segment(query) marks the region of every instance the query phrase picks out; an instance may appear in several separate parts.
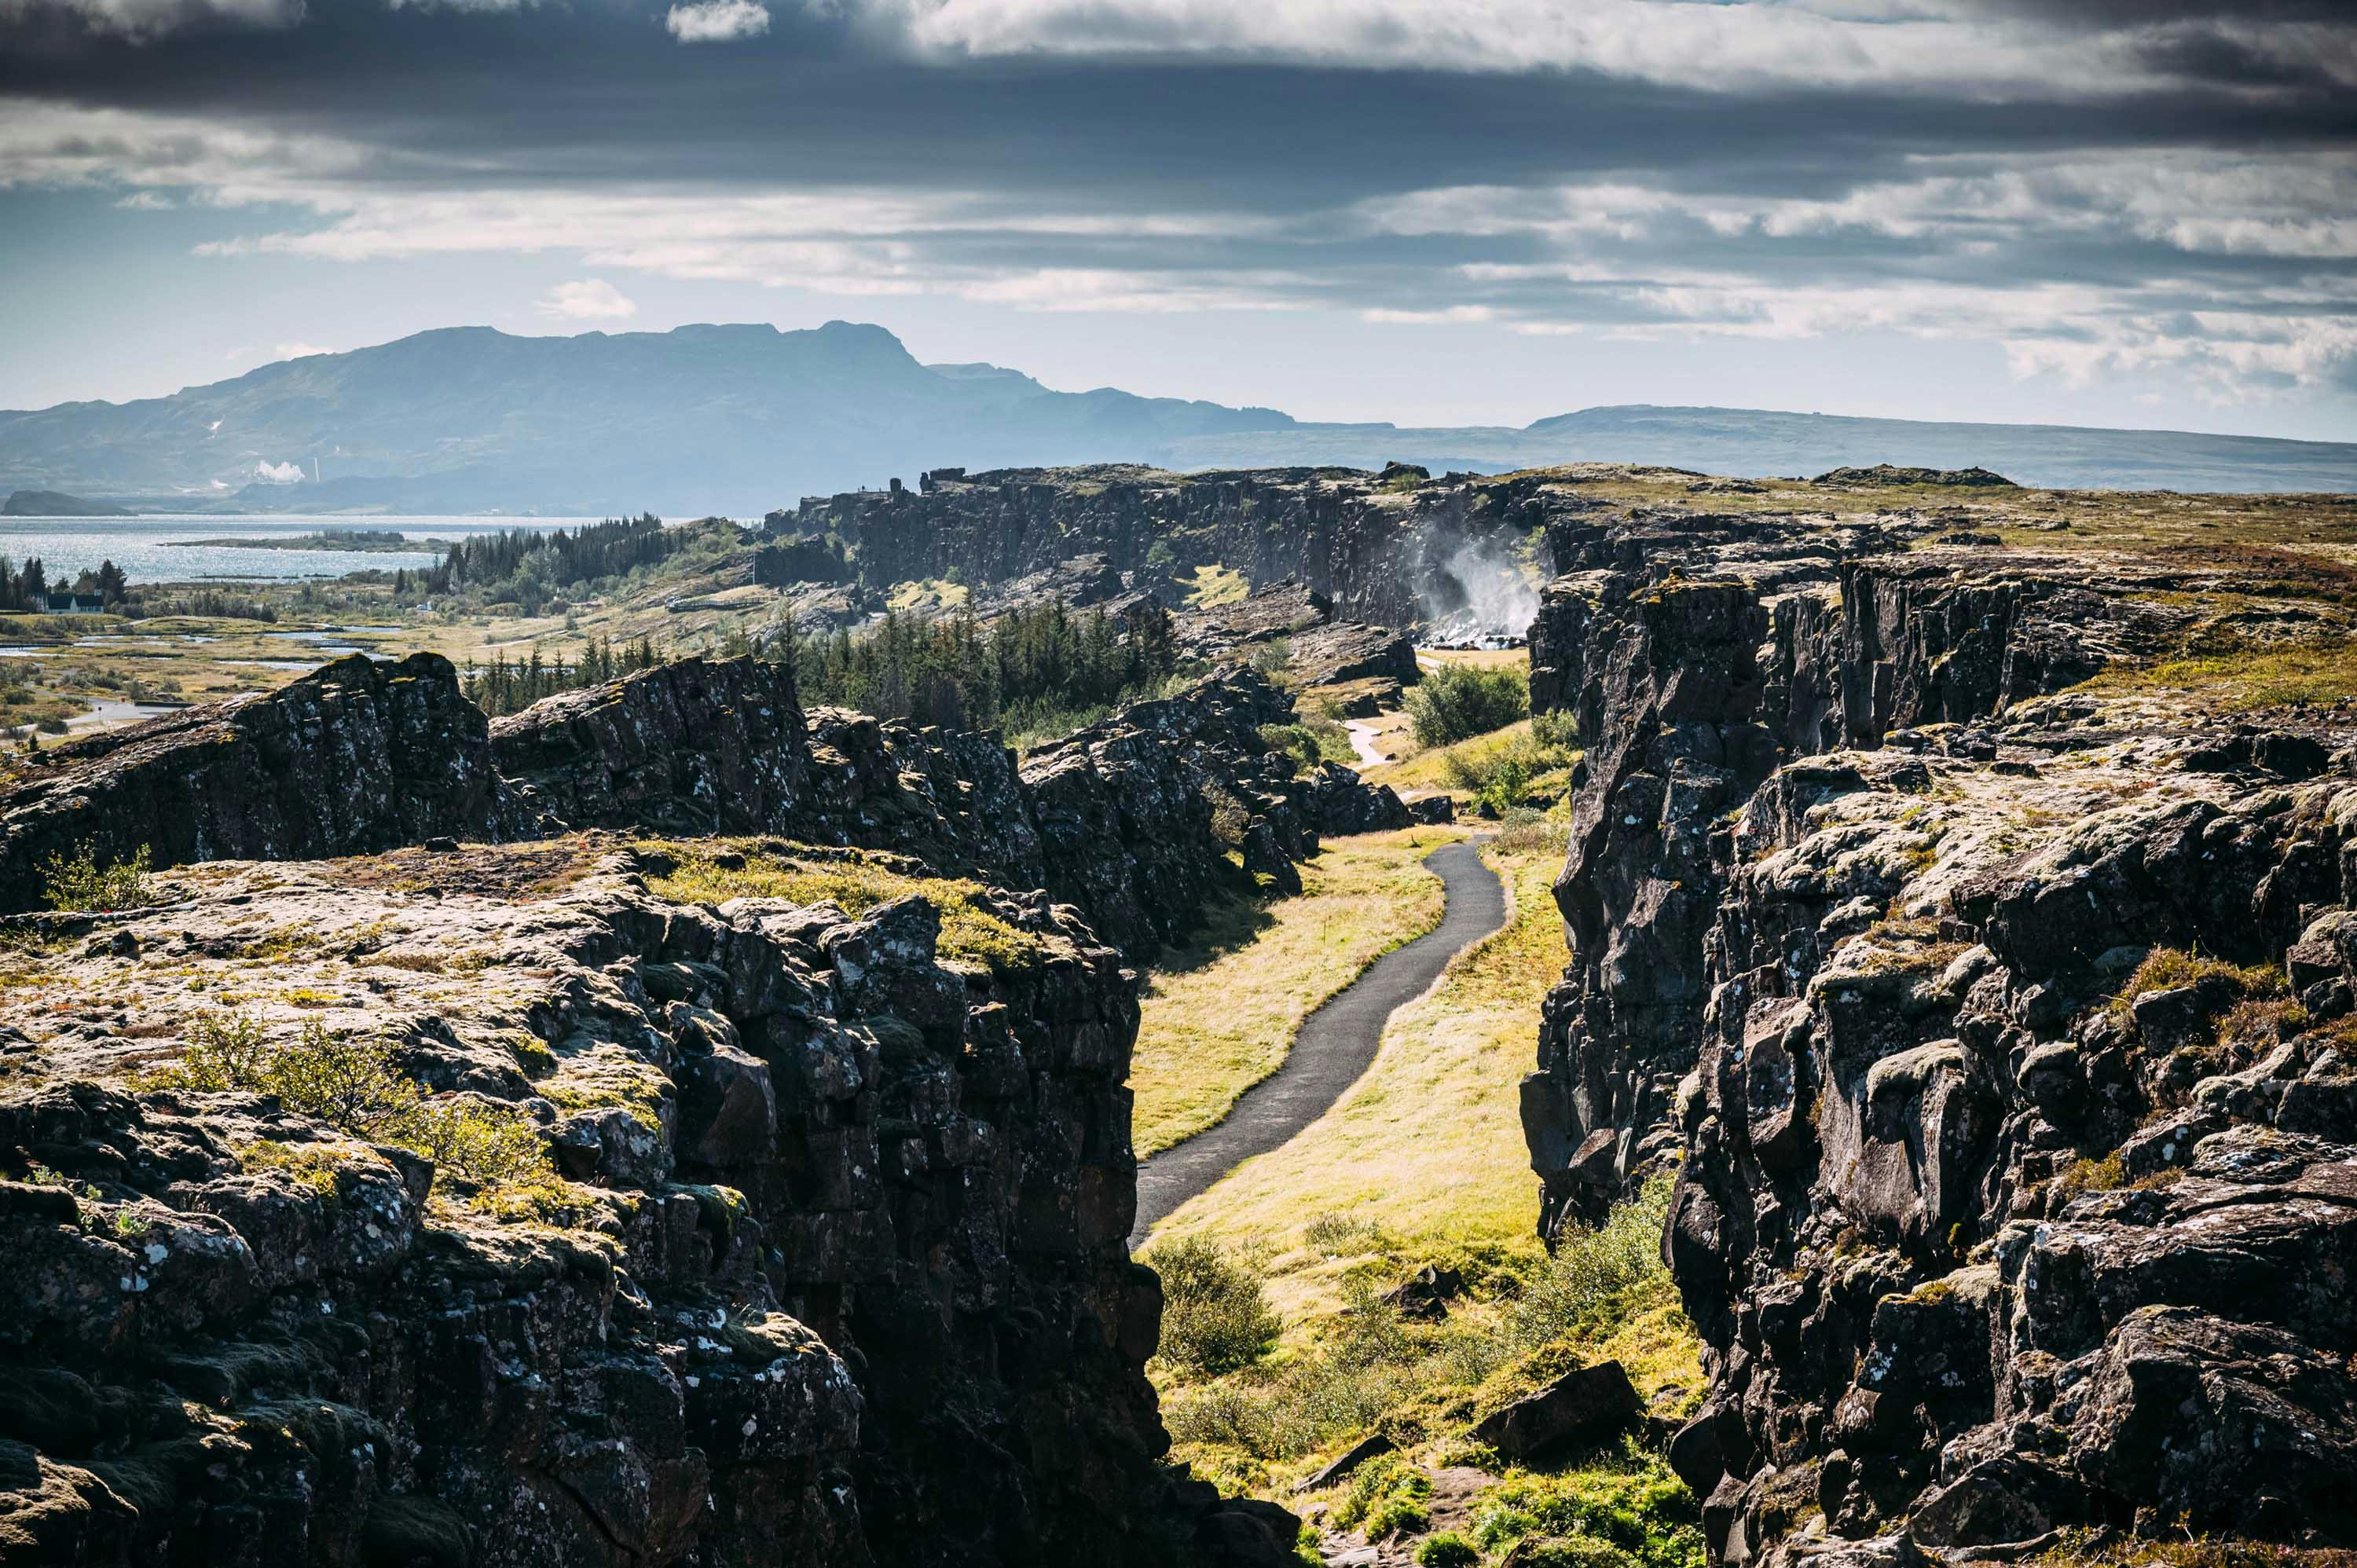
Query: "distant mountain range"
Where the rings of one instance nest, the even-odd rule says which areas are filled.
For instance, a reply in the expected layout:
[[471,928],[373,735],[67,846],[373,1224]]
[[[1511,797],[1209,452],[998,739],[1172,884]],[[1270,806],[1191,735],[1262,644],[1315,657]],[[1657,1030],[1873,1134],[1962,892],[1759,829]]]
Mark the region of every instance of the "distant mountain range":
[[1641,461],[1738,476],[1796,475],[1883,462],[1939,467],[1986,467],[2037,486],[2233,490],[2357,490],[2357,446],[2180,433],[1899,421],[1711,408],[1598,407],[1512,427],[1420,428],[1301,422],[1277,411],[1138,395],[1109,388],[1068,394],[991,364],[923,365],[882,327],[837,322],[788,333],[766,325],[691,326],[662,333],[517,338],[481,327],[431,331],[371,348],[274,363],[232,380],[130,403],[82,403],[0,414],[0,489],[55,491],[157,510],[755,514],[802,496],[877,485],[927,469],[1128,461],[1186,468],[1322,465],[1377,467],[1388,460],[1486,472],[1579,460]]

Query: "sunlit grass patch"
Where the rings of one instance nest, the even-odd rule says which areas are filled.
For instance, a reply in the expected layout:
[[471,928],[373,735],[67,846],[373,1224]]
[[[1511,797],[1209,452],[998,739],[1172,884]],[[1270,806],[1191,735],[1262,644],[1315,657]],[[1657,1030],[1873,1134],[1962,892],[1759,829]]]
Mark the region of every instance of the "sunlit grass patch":
[[737,897],[771,898],[803,905],[833,902],[855,918],[903,896],[920,896],[932,905],[940,918],[939,957],[975,961],[1004,976],[1026,972],[1044,962],[1048,949],[1040,938],[1012,924],[988,907],[988,889],[972,879],[914,876],[855,858],[803,861],[769,853],[730,849],[715,841],[714,844],[664,843],[648,847],[670,861],[670,868],[648,878],[649,887],[662,897],[689,903],[718,904]]
[[1265,907],[1241,899],[1213,906],[1202,928],[1149,970],[1129,1083],[1136,1100],[1132,1137],[1142,1157],[1218,1122],[1241,1093],[1280,1066],[1308,1013],[1353,981],[1375,959],[1437,925],[1445,901],[1439,880],[1419,864],[1432,849],[1463,835],[1456,828],[1425,828],[1327,840],[1320,854],[1302,866],[1304,893]]
[[1197,567],[1189,577],[1183,575],[1174,580],[1186,590],[1185,603],[1189,608],[1208,608],[1238,601],[1249,596],[1252,585],[1241,571],[1225,565],[1214,564]]
[[2190,693],[2219,711],[2238,712],[2281,706],[2325,704],[2357,694],[2357,639],[2334,638],[2274,645],[2228,646],[2138,666],[2114,666],[2072,690],[2118,695],[2165,693]]

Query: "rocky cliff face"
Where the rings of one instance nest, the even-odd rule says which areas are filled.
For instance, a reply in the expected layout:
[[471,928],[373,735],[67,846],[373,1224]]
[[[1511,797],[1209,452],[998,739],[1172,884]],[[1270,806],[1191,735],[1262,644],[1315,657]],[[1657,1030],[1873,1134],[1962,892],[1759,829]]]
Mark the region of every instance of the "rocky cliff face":
[[[205,868],[193,897],[156,917],[42,924],[45,962],[87,995],[137,990],[135,1002],[18,1026],[0,1149],[47,1185],[0,1184],[18,1272],[4,1330],[13,1561],[127,1563],[253,1547],[328,1563],[1082,1562],[1189,1544],[1154,1463],[1163,1444],[1140,1366],[1156,1338],[1157,1285],[1124,1255],[1132,1202],[1125,1074],[1135,1003],[1116,955],[1041,899],[993,906],[1035,949],[1023,972],[1000,975],[938,961],[934,909],[908,898],[852,921],[837,910],[740,901],[715,911],[651,897],[620,855],[543,899],[350,889],[354,863]],[[253,1095],[101,1088],[226,1010],[210,995],[255,983],[245,951],[275,943],[267,990],[242,1007],[284,1050],[324,1005],[335,1036],[391,1041],[404,1077],[524,1112],[566,1176],[521,1198],[484,1196],[404,1149],[372,1145]]]
[[483,714],[460,694],[454,669],[437,655],[419,654],[386,665],[355,655],[270,693],[191,709],[50,749],[48,765],[30,777],[0,783],[0,911],[37,903],[44,861],[86,847],[102,861],[124,859],[145,846],[159,865],[222,858],[308,858],[379,850],[437,836],[500,837],[511,824]]
[[[1862,1564],[1957,1561],[2002,1544],[2032,1553],[2065,1528],[2190,1529],[2293,1544],[2350,1545],[2357,1531],[2346,1498],[2357,1467],[2357,1322],[2340,1286],[2357,1207],[2357,1101],[2348,1064],[2351,777],[2338,734],[2298,715],[2253,730],[2145,693],[2054,695],[2114,660],[2158,650],[2201,612],[2179,564],[1956,549],[1796,565],[1751,532],[1641,566],[1600,529],[1550,592],[1534,639],[1534,690],[1576,714],[1591,750],[1560,897],[1576,953],[1550,1004],[1524,1114],[1552,1226],[1590,1216],[1654,1169],[1679,1169],[1666,1255],[1709,1349],[1712,1396],[1671,1455],[1700,1494],[1717,1561]],[[2233,613],[2290,633],[2310,614],[2244,582]]]
[[994,737],[824,709],[802,714],[787,667],[745,660],[715,664],[691,660],[547,701],[494,725],[492,747],[521,803],[541,811],[553,827],[648,827],[686,832],[770,832],[807,842],[895,850],[943,873],[968,873],[1006,887],[1043,887],[1079,908],[1108,941],[1142,955],[1183,929],[1223,871],[1230,848],[1242,849],[1245,869],[1297,887],[1297,863],[1314,850],[1318,833],[1406,824],[1406,811],[1388,787],[1365,787],[1345,769],[1300,774],[1292,759],[1260,738],[1260,726],[1292,722],[1291,700],[1250,669],[1229,669],[1169,699],[1136,703],[1018,763]]
[[[440,661],[337,666],[277,694],[73,746],[7,797],[7,865],[31,865],[49,843],[161,844],[167,904],[110,915],[19,915],[0,927],[0,1238],[20,1260],[0,1323],[0,1540],[11,1563],[303,1560],[323,1563],[1284,1563],[1295,1521],[1173,1472],[1144,1367],[1158,1334],[1159,1288],[1125,1252],[1135,1202],[1126,1080],[1136,980],[1105,934],[1141,949],[1175,932],[1240,846],[1248,865],[1282,882],[1320,832],[1399,805],[1334,768],[1302,777],[1256,731],[1290,714],[1284,697],[1246,671],[1123,713],[1018,767],[995,740],[801,709],[779,667],[690,661],[561,698],[487,727]],[[676,852],[611,830],[791,836],[821,865],[973,875],[959,917],[996,931],[986,961],[942,945],[942,907],[913,894],[850,914],[837,902],[676,903],[649,886]],[[152,841],[117,812],[176,803],[200,830]],[[254,812],[220,804],[251,781]]]
[[313,858],[448,839],[510,841],[589,827],[683,833],[773,833],[810,843],[889,849],[1009,888],[1044,887],[1081,908],[1108,940],[1142,954],[1190,919],[1232,849],[1243,849],[1248,868],[1290,886],[1319,833],[1405,824],[1406,811],[1388,788],[1363,786],[1345,769],[1300,770],[1257,731],[1293,719],[1291,701],[1250,669],[1227,669],[1171,699],[1132,705],[1018,767],[995,737],[800,705],[786,665],[690,659],[553,698],[491,725],[460,694],[447,661],[421,654],[394,666],[347,659],[265,696],[196,709],[54,749],[47,765],[0,790],[0,909],[37,905],[48,857],[87,846],[102,862],[147,848],[158,867],[225,858]]
[[798,536],[829,535],[856,546],[855,570],[870,587],[952,575],[980,586],[1055,571],[1062,562],[1092,557],[1144,585],[1205,565],[1226,565],[1258,585],[1295,578],[1327,597],[1344,620],[1403,627],[1459,608],[1467,588],[1452,575],[1452,563],[1468,544],[1495,544],[1500,560],[1558,510],[1581,505],[1561,487],[1543,481],[1424,483],[1421,469],[1376,475],[1345,469],[1281,469],[1184,475],[1122,465],[1071,469],[940,470],[926,475],[919,487],[810,499],[776,526]]

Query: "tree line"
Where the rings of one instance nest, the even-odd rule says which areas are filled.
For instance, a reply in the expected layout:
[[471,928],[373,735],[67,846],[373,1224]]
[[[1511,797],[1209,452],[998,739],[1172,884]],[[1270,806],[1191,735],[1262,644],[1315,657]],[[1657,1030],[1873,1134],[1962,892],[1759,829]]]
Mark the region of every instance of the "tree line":
[[[486,603],[516,602],[533,612],[564,588],[621,575],[662,563],[691,548],[712,543],[715,528],[697,525],[668,528],[651,513],[634,518],[608,520],[573,530],[509,529],[453,542],[436,566],[400,575],[396,594],[411,588],[438,597],[458,595]],[[734,543],[736,529],[725,520],[711,520],[729,536],[724,542]]]
[[501,650],[489,665],[471,662],[461,677],[463,692],[490,715],[498,716],[517,713],[547,696],[598,684],[665,661],[651,639],[643,637],[618,647],[606,638],[587,646],[578,658],[569,661],[559,656],[546,659],[536,646],[527,658],[511,661]]
[[1099,608],[1080,614],[1053,598],[1038,607],[1012,609],[986,623],[965,612],[933,619],[895,611],[869,628],[794,640],[793,653],[798,690],[804,705],[828,703],[924,724],[976,729],[1028,727],[1046,716],[1108,706],[1155,693],[1179,665],[1168,611],[1146,605],[1117,617]]
[[84,569],[70,582],[63,578],[51,582],[44,564],[38,556],[26,559],[21,567],[12,569],[5,557],[0,557],[0,611],[47,611],[49,593],[67,589],[84,594],[97,593],[109,608],[121,602],[129,591],[128,581],[109,558],[95,569]]

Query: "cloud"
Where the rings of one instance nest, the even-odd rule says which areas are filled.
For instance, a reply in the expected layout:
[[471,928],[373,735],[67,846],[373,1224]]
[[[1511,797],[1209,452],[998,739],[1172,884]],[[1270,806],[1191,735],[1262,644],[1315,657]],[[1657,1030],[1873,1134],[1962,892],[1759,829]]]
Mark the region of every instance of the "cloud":
[[1489,322],[1495,318],[1494,309],[1485,306],[1454,306],[1440,308],[1419,310],[1377,307],[1360,312],[1361,319],[1371,324],[1417,325],[1450,325]]
[[335,353],[339,350],[297,340],[279,343],[274,346],[274,356],[279,361]]
[[673,5],[664,16],[665,28],[681,43],[727,42],[769,34],[771,24],[770,11],[754,0],[697,0],[692,4]]
[[[420,257],[536,257],[565,284],[535,305],[554,323],[625,320],[636,275],[877,299],[924,294],[1035,313],[1325,312],[1348,320],[1600,340],[1823,339],[1860,332],[1982,341],[2025,373],[2066,381],[2159,377],[2225,399],[2357,386],[2357,135],[2334,81],[2357,79],[2357,35],[2330,0],[2097,0],[2070,11],[2025,0],[843,0],[575,7],[515,23],[364,0],[293,30],[210,41],[199,59],[169,43],[59,65],[41,99],[0,92],[0,188],[82,188],[138,205],[173,201],[213,226],[197,254],[228,279],[250,255],[361,263]],[[660,73],[647,70],[651,15],[684,43],[771,32],[788,48],[677,51]],[[522,69],[562,37],[562,81]],[[415,113],[415,82],[438,83],[435,114]]]
[[843,15],[864,36],[922,59],[947,60],[1039,57],[1105,60],[1129,58],[1268,60],[1362,70],[1498,73],[1587,72],[1725,91],[1783,85],[1887,90],[1919,83],[1966,93],[2009,92],[2033,86],[2092,97],[2124,95],[2176,81],[2221,78],[2255,90],[2297,84],[2351,64],[2346,29],[2319,3],[2309,29],[2326,35],[2324,50],[2304,46],[2284,27],[2255,27],[2221,5],[2129,6],[2086,23],[2034,9],[1850,0],[817,0],[817,15]]
[[629,318],[637,313],[638,305],[604,279],[587,279],[559,284],[548,296],[535,303],[535,309],[544,316],[566,320],[606,320]]
[[60,22],[97,34],[145,43],[181,31],[215,27],[269,29],[290,27],[302,21],[306,14],[304,0],[0,0],[0,31]]
[[307,476],[299,463],[292,462],[273,463],[265,458],[255,463],[253,473],[255,479],[260,482],[280,485],[288,485],[302,482]]

